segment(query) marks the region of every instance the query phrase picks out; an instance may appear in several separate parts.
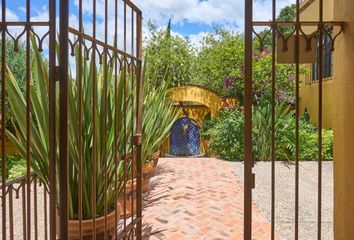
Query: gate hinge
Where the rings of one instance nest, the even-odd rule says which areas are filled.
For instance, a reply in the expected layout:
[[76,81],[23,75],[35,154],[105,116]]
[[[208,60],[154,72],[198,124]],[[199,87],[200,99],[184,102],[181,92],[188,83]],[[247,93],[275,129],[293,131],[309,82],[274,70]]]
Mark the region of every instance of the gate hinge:
[[61,72],[61,67],[59,66],[55,66],[55,74],[54,78],[55,76],[55,81],[58,81],[59,83],[61,76],[60,78]]
[[256,188],[255,187],[255,180],[256,182],[255,178],[256,180],[255,173],[252,173],[252,189]]
[[141,134],[137,134],[139,135],[132,136],[131,140],[131,144],[136,146],[140,146],[142,143],[142,138]]

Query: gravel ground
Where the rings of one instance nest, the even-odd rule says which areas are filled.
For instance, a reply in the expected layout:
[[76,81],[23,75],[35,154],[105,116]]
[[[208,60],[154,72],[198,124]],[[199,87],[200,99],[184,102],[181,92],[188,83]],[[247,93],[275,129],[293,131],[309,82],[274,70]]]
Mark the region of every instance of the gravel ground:
[[[276,230],[281,239],[288,240],[294,239],[295,185],[295,166],[277,162],[276,167]],[[315,162],[300,162],[300,187],[299,210],[299,239],[310,240],[317,239],[317,168],[318,164]],[[323,162],[323,186],[322,219],[322,240],[333,240],[333,162]],[[255,165],[254,172],[256,175],[256,187],[253,191],[253,200],[263,212],[269,222],[271,218],[271,164],[268,162],[260,162]],[[23,217],[22,198],[22,189],[18,189],[19,185],[15,185],[13,192],[13,219],[14,239],[22,239],[22,221]],[[45,212],[43,198],[43,188],[38,186],[37,191],[37,200],[38,206],[37,210],[38,226],[38,239],[44,239],[45,232],[44,221]],[[234,171],[242,181],[243,178],[243,163],[238,162],[234,164]],[[33,194],[31,198],[32,219],[31,228],[33,237],[34,235],[35,221],[33,201],[34,201]],[[9,228],[10,222],[8,217],[9,209],[7,209],[7,239],[9,239]],[[1,210],[0,212],[0,225],[1,223]],[[0,231],[0,236],[2,235],[2,231]]]
[[[276,171],[275,202],[276,210],[275,214],[276,230],[281,239],[288,240],[296,238],[294,234],[295,224],[295,166],[276,161]],[[299,239],[310,240],[317,239],[317,217],[318,213],[317,209],[318,181],[318,162],[301,162],[299,169],[300,178],[299,193]],[[322,240],[333,240],[333,162],[323,162],[322,200]],[[261,209],[264,213],[266,218],[271,221],[271,162],[258,162],[255,166],[253,171],[256,175],[256,187],[253,191],[253,200]],[[243,180],[243,163],[238,163],[235,163],[235,173]]]
[[[19,240],[24,239],[24,219],[26,219],[26,215],[27,201],[23,199],[25,192],[22,191],[27,189],[22,187],[24,186],[19,184],[14,184],[11,190],[7,189],[8,192],[6,196],[7,201],[6,202],[6,239],[10,239]],[[30,239],[36,239],[40,240],[49,239],[49,198],[48,194],[44,199],[44,190],[43,186],[37,185],[36,192],[34,188],[34,184],[32,181],[31,190],[31,235]],[[3,232],[1,228],[2,224],[2,207],[0,204],[0,239],[3,239]],[[118,223],[118,233],[122,232],[124,222],[121,218]],[[130,217],[126,222],[128,226],[131,221]],[[12,202],[9,201],[10,197],[9,193],[12,194]],[[11,203],[13,211],[11,213],[9,207]],[[47,202],[46,206],[44,200],[48,201]],[[37,193],[36,198],[35,197],[35,192]],[[35,201],[37,206],[35,209]],[[12,232],[12,238],[10,237]],[[1,190],[0,193],[1,196]]]

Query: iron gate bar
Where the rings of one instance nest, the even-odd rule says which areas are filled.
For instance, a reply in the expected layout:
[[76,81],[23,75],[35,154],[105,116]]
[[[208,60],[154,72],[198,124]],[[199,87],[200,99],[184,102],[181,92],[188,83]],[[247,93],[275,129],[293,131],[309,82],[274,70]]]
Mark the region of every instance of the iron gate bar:
[[[31,78],[30,74],[31,69],[30,56],[30,46],[31,48],[30,39],[30,28],[27,27],[26,34],[26,72],[26,121],[26,170],[27,192],[26,191],[27,197],[26,205],[27,211],[27,238],[31,240],[31,196],[30,198],[31,190],[31,184],[29,184],[30,180],[30,163],[31,159],[30,150],[31,146],[30,145],[30,137],[31,133],[30,128],[30,90]],[[30,22],[31,14],[30,16],[31,0],[26,0],[26,22]]]
[[[142,64],[141,46],[142,42],[142,20],[141,11],[130,1],[122,0],[125,6],[124,52],[118,48],[118,1],[115,1],[115,46],[108,45],[108,0],[105,0],[105,42],[96,39],[96,10],[97,0],[93,1],[94,10],[93,17],[93,36],[89,36],[83,33],[83,7],[82,0],[79,0],[79,31],[69,27],[68,19],[69,11],[69,0],[63,0],[59,3],[54,0],[49,0],[49,21],[30,21],[31,1],[26,0],[26,18],[24,22],[6,22],[6,0],[2,0],[2,19],[0,23],[2,50],[1,75],[2,79],[1,88],[1,127],[2,136],[6,136],[6,111],[5,107],[6,97],[6,62],[7,34],[14,42],[16,46],[22,36],[25,36],[26,71],[25,76],[26,83],[25,104],[26,141],[25,145],[26,175],[20,182],[22,202],[22,216],[23,220],[22,231],[24,239],[38,239],[38,185],[42,183],[30,174],[31,149],[32,145],[30,124],[31,116],[30,87],[32,82],[30,61],[32,53],[30,49],[33,45],[30,38],[32,33],[38,42],[38,50],[41,51],[44,39],[49,35],[49,87],[48,91],[49,143],[48,157],[49,161],[49,186],[43,193],[44,209],[44,239],[68,238],[68,186],[68,101],[69,43],[72,48],[72,54],[75,55],[75,46],[78,42],[79,49],[78,84],[77,92],[79,100],[77,104],[79,117],[78,126],[79,132],[78,137],[78,181],[79,185],[78,202],[79,238],[82,239],[83,201],[83,190],[82,186],[84,181],[83,171],[84,167],[81,131],[83,127],[82,123],[83,109],[82,77],[83,67],[81,63],[84,59],[82,53],[92,54],[92,61],[96,67],[96,51],[100,57],[105,56],[104,69],[104,95],[107,96],[107,74],[109,50],[115,54],[115,93],[117,95],[118,71],[118,65],[123,62],[125,87],[127,83],[126,77],[128,72],[132,80],[131,84],[132,88],[136,87],[137,103],[132,102],[132,117],[136,113],[137,122],[135,133],[131,133],[137,139],[134,144],[137,154],[132,155],[132,168],[137,160],[137,193],[138,197],[136,217],[132,216],[132,222],[126,228],[132,229],[125,233],[125,237],[141,239],[142,214],[141,191],[141,126],[142,106],[141,102],[142,92],[142,80],[141,76]],[[7,235],[6,231],[7,201],[5,197],[9,196],[9,231],[10,239],[14,239],[13,206],[13,188],[2,187],[2,238],[6,239]],[[127,53],[127,20],[126,9],[128,5],[131,9],[131,30],[131,42],[132,46],[131,53]],[[56,3],[59,4],[59,38],[60,53],[57,67],[56,50]],[[6,153],[5,140],[1,144],[2,154],[2,186],[6,185]],[[21,26],[25,28],[18,37],[13,37],[8,30],[9,26]],[[96,209],[95,189],[98,183],[95,174],[93,174],[93,200],[92,209]],[[115,166],[117,170],[119,155],[117,145],[118,132],[115,130]],[[49,31],[42,36],[37,35],[32,27],[48,27]],[[56,112],[57,99],[56,82],[59,83],[59,113]],[[79,39],[72,44],[69,38],[69,33],[73,34]],[[96,130],[94,132],[94,157],[97,152]],[[107,162],[105,162],[105,189],[107,189]],[[133,180],[134,175],[128,175],[127,170],[124,174],[125,181],[129,177]],[[92,42],[91,48],[87,49],[84,40]],[[56,135],[58,130],[59,136],[59,148],[57,148]],[[104,196],[105,211],[107,213],[107,196]],[[97,79],[94,73],[93,85],[97,88]],[[59,158],[58,169],[56,169],[57,149]],[[93,120],[94,129],[97,129],[96,116]],[[115,172],[115,186],[117,189],[118,177]],[[99,52],[98,47],[105,48],[101,56]],[[107,118],[107,104],[105,104],[104,114]],[[97,102],[97,97],[94,93],[92,101]],[[105,230],[107,230],[107,216],[105,216]],[[118,98],[115,94],[115,106],[117,107]],[[115,115],[115,123],[117,128],[118,115]],[[56,230],[57,222],[61,225],[60,230]],[[118,223],[119,216],[115,214],[115,222]],[[59,115],[59,123],[55,122],[57,114]],[[59,204],[56,200],[58,185],[58,189]],[[93,165],[97,165],[97,159],[93,159]],[[128,135],[125,128],[125,143]],[[107,120],[103,126],[107,129]],[[103,152],[107,157],[107,149]],[[59,175],[60,183],[56,182]],[[128,121],[125,115],[123,121]],[[97,224],[94,216],[93,223]],[[49,212],[47,204],[49,198]],[[105,239],[107,236],[107,231],[105,231]],[[127,99],[123,99],[127,105]],[[126,108],[124,114],[128,114]],[[60,124],[57,130],[56,124]],[[135,206],[132,202],[132,210]],[[105,142],[107,137],[105,132]],[[117,231],[114,235],[117,237]]]
[[[131,53],[133,56],[134,52],[134,11],[135,10],[131,9]],[[134,64],[131,64],[130,72],[131,80],[131,91],[134,91]],[[131,112],[131,119],[134,119],[134,99],[132,99],[131,102],[132,111]],[[131,163],[132,165],[132,167],[130,168],[134,169],[135,168],[135,164],[134,163],[136,159],[135,158],[134,154],[133,154]],[[134,133],[134,127],[132,124],[131,129],[131,135],[130,139],[133,139]],[[135,150],[135,141],[133,141],[132,143],[131,141],[132,148],[132,152],[136,151]],[[131,177],[130,181],[134,182],[134,171],[131,175]],[[134,212],[134,203],[132,200],[131,204],[132,212]],[[132,223],[134,221],[134,217],[132,213],[131,220]],[[133,192],[133,184],[131,187],[131,191]]]
[[[1,87],[1,136],[4,138],[5,134],[6,118],[5,102],[6,98],[6,75],[5,71],[6,67],[6,33],[5,31],[6,25],[2,27],[1,48],[2,48],[1,57],[1,74],[2,78]],[[6,158],[5,139],[1,139],[1,143],[2,155],[1,157],[2,161],[2,200],[2,233],[3,231],[2,238],[4,240],[6,240],[6,192],[5,188],[6,180],[6,163],[7,159]],[[2,22],[6,23],[6,0],[2,0]]]
[[51,22],[51,21],[47,22],[0,22],[0,26],[24,26],[28,27],[37,26],[49,26]]
[[[49,237],[51,240],[56,238],[56,197],[57,193],[56,186],[57,182],[56,177],[56,151],[57,147],[56,136],[56,83],[55,75],[56,77],[56,54],[55,50],[56,40],[56,0],[50,0],[49,3],[49,69],[49,97],[48,95],[49,103],[49,151],[48,155],[49,159],[49,172],[50,170],[49,179],[49,212],[49,224],[50,232]],[[46,212],[47,204],[46,193],[44,190],[45,212],[45,228],[46,226],[47,216]],[[45,239],[47,239],[47,228],[45,231]]]
[[123,2],[127,5],[139,15],[142,15],[142,12],[132,1],[128,0],[123,0]]
[[253,163],[252,148],[252,59],[253,55],[252,50],[252,32],[253,28],[252,24],[253,18],[253,1],[245,0],[245,93],[245,97],[244,134],[244,178],[245,176],[244,183],[244,240],[250,240],[252,237],[252,167]]
[[[293,26],[295,27],[296,25],[305,26],[318,26],[320,23],[317,21],[299,21],[298,23],[294,22],[284,21],[278,21],[274,22],[270,21],[254,21],[252,25],[255,26],[266,26],[271,27],[276,26],[274,27],[281,26]],[[322,25],[327,26],[325,25],[332,26],[340,26],[342,27],[344,23],[339,21],[324,21],[323,20]]]
[[[272,131],[271,138],[271,240],[275,240],[275,129],[275,106],[276,102],[275,102],[276,80],[276,61],[275,57],[276,51],[276,30],[274,26],[271,30],[272,30],[272,104],[271,127]],[[272,0],[272,21],[275,22],[276,20],[276,0]]]
[[[142,83],[143,85],[142,78],[142,62],[141,60],[137,62],[136,76],[137,86],[137,110],[136,115],[137,123],[136,128],[137,146],[136,144],[137,152],[137,174],[136,172],[137,178],[137,218],[138,220],[136,230],[137,240],[142,240],[142,197],[141,199],[142,193],[142,157],[141,159],[142,151],[142,115]],[[137,11],[136,20],[137,26],[136,31],[136,54],[138,59],[142,59],[142,13]]]
[[[69,58],[68,51],[68,29],[69,25],[68,21],[69,17],[69,0],[60,0],[59,33],[60,33],[59,38],[60,54],[59,58],[60,76],[59,99],[59,109],[60,113],[59,120],[59,161],[60,166],[59,177],[60,214],[60,240],[68,240],[68,63]],[[55,211],[54,209],[50,209],[51,211]]]
[[322,157],[323,159],[322,152],[322,126],[323,128],[322,119],[323,106],[322,103],[323,97],[322,93],[323,79],[323,61],[322,57],[323,53],[323,32],[324,28],[323,23],[323,0],[319,0],[319,24],[318,28],[319,34],[319,44],[318,57],[319,55],[318,62],[318,74],[319,78],[318,99],[318,130],[319,128],[318,137],[318,231],[317,238],[320,240],[322,239],[322,223],[321,225],[322,219]]
[[[117,134],[118,126],[118,111],[115,111],[114,118],[114,128],[115,126],[114,134],[114,159],[115,169],[118,169],[118,159],[119,157],[117,153],[118,149],[118,140],[117,142],[118,136],[118,132]],[[117,56],[114,55],[114,109],[118,109],[118,87],[117,89],[118,83],[118,70],[117,63],[118,65]],[[115,1],[115,11],[114,32],[114,43],[115,47],[118,47],[118,3],[119,2]],[[116,170],[114,176],[115,186],[115,199],[118,199],[118,179],[117,172]],[[118,222],[118,216],[119,218],[117,211],[115,213],[115,226],[117,226]],[[117,231],[114,231],[114,235],[115,239],[118,239],[117,235]],[[118,205],[117,201],[115,201],[115,209],[117,209]]]
[[[126,118],[127,106],[126,95],[127,97],[126,90],[126,75],[127,71],[126,67],[127,63],[125,58],[123,61],[123,153],[125,157],[127,155],[127,151],[126,147],[127,143],[126,128]],[[126,187],[127,183],[127,178],[126,174],[127,168],[127,163],[126,158],[123,163],[123,168],[124,188],[123,192],[124,196],[123,205],[123,209],[127,209],[127,201],[126,196],[127,191]],[[123,25],[123,51],[126,52],[126,4],[124,1],[123,6],[123,16],[124,20]],[[125,210],[124,212],[124,216],[123,231],[127,233],[127,214]]]
[[[104,123],[103,129],[104,129],[103,141],[104,147],[104,159],[105,163],[104,166],[104,175],[105,173],[104,182],[104,192],[107,193],[107,94],[107,73],[108,69],[107,62],[107,53],[108,49],[104,48],[104,80],[104,90],[103,88],[104,94],[104,107],[103,111]],[[108,40],[108,34],[107,36],[108,28],[108,2],[109,1],[105,0],[104,17],[104,24],[105,33],[104,35],[105,43],[107,46]],[[108,239],[107,238],[107,212],[108,214],[107,207],[107,194],[104,194],[104,240]]]
[[112,46],[101,41],[88,35],[73,28],[69,27],[69,32],[73,34],[81,37],[82,39],[87,40],[95,44],[108,49],[116,53],[117,54],[124,56],[125,60],[127,58],[137,61],[142,61],[142,57],[137,57],[133,55],[123,51],[114,46]]
[[[253,1],[245,0],[245,97],[245,170],[244,223],[244,239],[251,240],[252,232],[252,208],[251,204],[252,200],[252,165],[253,161],[252,156],[252,60],[252,43],[253,37],[252,35],[253,27],[269,27],[272,34],[272,113],[271,168],[271,239],[275,239],[275,169],[275,163],[276,159],[275,152],[276,148],[275,133],[275,108],[276,66],[275,54],[276,44],[275,42],[277,33],[283,37],[283,41],[288,41],[277,28],[286,26],[295,28],[291,35],[295,34],[295,61],[296,81],[295,85],[296,105],[295,117],[296,121],[295,136],[296,134],[295,147],[295,228],[294,234],[296,240],[299,238],[299,185],[300,181],[299,162],[300,154],[299,149],[300,145],[299,134],[300,123],[299,100],[300,66],[300,32],[307,38],[306,34],[302,31],[302,26],[313,26],[317,28],[318,38],[318,56],[322,57],[323,45],[322,39],[325,34],[330,37],[333,51],[336,37],[343,32],[344,23],[339,21],[323,21],[323,0],[319,2],[319,21],[301,21],[300,16],[301,11],[300,4],[300,0],[296,0],[296,17],[295,21],[276,21],[276,0],[272,0],[272,21],[253,21]],[[319,78],[318,99],[318,182],[317,188],[318,192],[317,208],[318,213],[317,220],[317,239],[321,239],[322,227],[322,147],[322,131],[323,125],[322,121],[323,109],[323,97],[322,88],[323,74],[322,70],[323,66],[323,59],[319,57],[318,62],[319,67],[317,68]],[[336,26],[340,28],[339,32],[333,37],[326,28]],[[263,46],[265,37],[261,38],[256,32],[254,32],[261,42],[260,45]]]
[[[82,240],[82,236],[83,234],[82,230],[83,210],[83,160],[83,156],[82,150],[83,152],[82,143],[83,142],[82,135],[82,117],[83,113],[82,110],[83,98],[82,93],[83,87],[82,70],[83,72],[82,65],[82,43],[83,39],[79,34],[78,38],[79,44],[79,52],[78,59],[79,63],[78,70],[79,77],[78,82],[78,93],[77,91],[78,97],[78,144],[79,150],[78,148],[79,171],[79,189],[78,204],[79,210],[78,208],[79,231],[79,240]],[[79,32],[83,32],[83,27],[82,0],[79,0]]]
[[296,103],[295,110],[295,125],[296,123],[295,130],[295,240],[298,240],[299,210],[299,126],[299,80],[299,61],[300,57],[299,50],[299,33],[300,33],[299,29],[300,25],[299,26],[300,21],[299,2],[299,0],[296,0],[296,14],[295,37],[295,66],[296,70],[295,76],[296,86],[296,96],[295,105]]
[[[93,76],[92,82],[93,86],[92,93],[92,114],[93,120],[92,118],[93,124],[93,155],[92,172],[93,176],[92,181],[92,204],[93,230],[93,240],[97,239],[96,238],[96,194],[97,178],[96,174],[97,174],[96,170],[97,166],[97,139],[96,112],[97,100],[96,91],[97,87],[96,64],[96,43],[92,41],[92,48],[93,48],[91,61]],[[92,15],[93,21],[93,39],[97,38],[96,37],[96,0],[94,0],[93,3],[93,17]]]
[[[21,180],[21,185],[23,186],[22,189],[21,194],[22,192],[22,213],[23,229],[23,235],[24,239],[27,239],[26,222],[27,222],[26,219],[26,212],[25,208],[26,204],[26,189],[25,189],[26,184],[26,180],[25,178]],[[5,238],[6,240],[6,235]]]

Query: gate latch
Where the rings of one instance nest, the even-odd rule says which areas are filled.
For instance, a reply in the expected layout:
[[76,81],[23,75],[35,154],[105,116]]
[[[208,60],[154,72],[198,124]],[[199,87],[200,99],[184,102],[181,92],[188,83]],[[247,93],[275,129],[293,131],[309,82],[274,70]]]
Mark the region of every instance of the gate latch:
[[141,145],[142,143],[142,138],[141,134],[137,134],[139,135],[132,136],[131,140],[131,144],[137,146]]

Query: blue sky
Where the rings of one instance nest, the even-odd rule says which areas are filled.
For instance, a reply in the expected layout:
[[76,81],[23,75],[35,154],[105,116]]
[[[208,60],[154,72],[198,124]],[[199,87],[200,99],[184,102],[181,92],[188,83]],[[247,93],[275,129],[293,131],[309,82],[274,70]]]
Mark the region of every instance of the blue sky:
[[[144,25],[145,33],[147,28],[146,20],[153,20],[159,28],[167,25],[169,19],[172,18],[172,23],[173,31],[177,34],[190,37],[193,43],[197,44],[200,39],[215,26],[223,26],[230,29],[241,32],[243,31],[244,7],[244,0],[134,0],[135,3],[142,9],[145,23]],[[26,0],[7,0],[7,14],[8,20],[12,21],[25,20],[25,12]],[[271,15],[271,0],[254,0],[254,18],[257,20],[269,20]],[[48,0],[32,0],[31,14],[34,20],[48,20]],[[84,5],[84,18],[88,32],[92,22],[92,0],[82,0]],[[74,27],[77,25],[78,5],[78,0],[70,0],[70,22]],[[105,0],[96,0],[97,4],[98,16],[97,25],[103,27],[104,5]],[[277,0],[277,7],[278,11],[285,6],[294,3],[296,0]],[[112,21],[114,17],[113,8],[114,0],[108,0],[110,8],[109,21]]]

